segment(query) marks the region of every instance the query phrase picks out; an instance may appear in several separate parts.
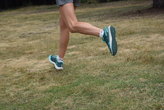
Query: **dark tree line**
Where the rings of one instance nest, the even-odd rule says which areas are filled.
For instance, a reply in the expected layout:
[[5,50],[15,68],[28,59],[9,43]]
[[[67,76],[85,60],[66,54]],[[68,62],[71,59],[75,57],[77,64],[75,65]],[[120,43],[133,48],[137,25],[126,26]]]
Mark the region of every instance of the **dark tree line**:
[[[56,0],[0,0],[0,9],[17,8],[16,7],[31,5],[46,5],[49,4],[47,5],[53,4],[51,5],[55,4]],[[87,2],[89,3],[94,2],[101,2],[99,3],[104,2],[115,1],[119,1],[117,0],[82,0],[80,1],[84,3],[84,2],[88,3]]]
[[33,5],[41,5],[45,4],[46,5],[51,4],[55,4],[55,1],[57,0],[0,0],[0,9],[5,9],[18,7],[22,6]]
[[153,0],[153,7],[156,8],[164,8],[164,0]]

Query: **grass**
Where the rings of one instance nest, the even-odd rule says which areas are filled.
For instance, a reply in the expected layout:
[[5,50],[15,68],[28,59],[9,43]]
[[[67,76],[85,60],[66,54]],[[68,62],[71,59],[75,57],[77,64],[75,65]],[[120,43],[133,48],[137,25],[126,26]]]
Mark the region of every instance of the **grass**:
[[117,56],[113,57],[110,55],[106,46],[99,38],[77,34],[71,34],[71,37],[67,53],[65,57],[65,66],[63,71],[56,71],[53,66],[48,62],[47,58],[49,54],[56,54],[58,50],[59,30],[58,18],[59,18],[58,8],[54,6],[38,6],[28,7],[0,12],[0,94],[0,109],[5,110],[41,110],[45,109],[52,110],[130,110],[164,110],[164,54],[164,14],[154,12],[144,11],[151,7],[151,1],[122,1],[96,5],[98,4],[85,5],[81,6],[77,11],[78,18],[82,21],[85,21],[102,28],[108,24],[112,24],[117,28],[118,34],[117,38],[119,49]]

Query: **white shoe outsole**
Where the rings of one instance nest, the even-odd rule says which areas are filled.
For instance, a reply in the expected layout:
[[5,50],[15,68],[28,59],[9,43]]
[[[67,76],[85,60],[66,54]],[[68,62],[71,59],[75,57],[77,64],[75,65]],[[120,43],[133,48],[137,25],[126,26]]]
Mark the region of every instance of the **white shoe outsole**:
[[113,38],[112,40],[111,28],[110,30],[111,26],[108,27],[109,33],[109,40],[108,44],[110,45],[110,49],[113,54],[112,46],[112,42]]

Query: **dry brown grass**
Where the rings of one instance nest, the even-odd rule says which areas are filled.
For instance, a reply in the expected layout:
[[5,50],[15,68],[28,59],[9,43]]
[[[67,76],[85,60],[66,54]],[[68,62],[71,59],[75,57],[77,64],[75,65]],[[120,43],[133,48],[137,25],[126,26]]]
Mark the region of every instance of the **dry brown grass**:
[[[77,10],[77,15],[80,20],[89,22],[99,27],[103,27],[108,24],[112,24],[117,28],[118,34],[117,38],[119,49],[117,56],[113,57],[110,55],[106,46],[100,39],[94,37],[81,35],[82,34],[72,34],[65,59],[65,67],[64,71],[59,72],[55,70],[53,66],[49,63],[47,58],[49,54],[55,54],[58,50],[58,37],[59,33],[58,22],[59,15],[57,7],[52,6],[30,7],[6,11],[0,13],[0,109],[7,110],[19,109],[22,110],[41,109],[62,110],[69,109],[74,110],[81,109],[98,110],[102,109],[107,110],[162,110],[164,101],[163,81],[164,53],[164,14],[160,13],[147,13],[145,10],[150,7],[151,2],[147,1],[143,2],[139,1],[122,1],[120,2],[116,2],[97,5],[91,5],[83,6]],[[143,14],[138,13],[139,9]]]

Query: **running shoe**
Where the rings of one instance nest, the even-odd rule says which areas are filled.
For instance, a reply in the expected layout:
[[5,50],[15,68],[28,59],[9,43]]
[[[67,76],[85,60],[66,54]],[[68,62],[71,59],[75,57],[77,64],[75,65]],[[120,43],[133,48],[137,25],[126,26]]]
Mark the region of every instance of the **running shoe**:
[[55,68],[58,70],[63,70],[63,66],[64,62],[58,57],[60,56],[54,55],[56,56],[50,55],[48,58],[50,62],[50,63],[54,64]]
[[104,34],[102,38],[102,39],[107,45],[112,55],[115,56],[117,52],[117,47],[116,34],[115,28],[113,26],[109,26],[107,27],[106,27],[102,30],[104,30]]

